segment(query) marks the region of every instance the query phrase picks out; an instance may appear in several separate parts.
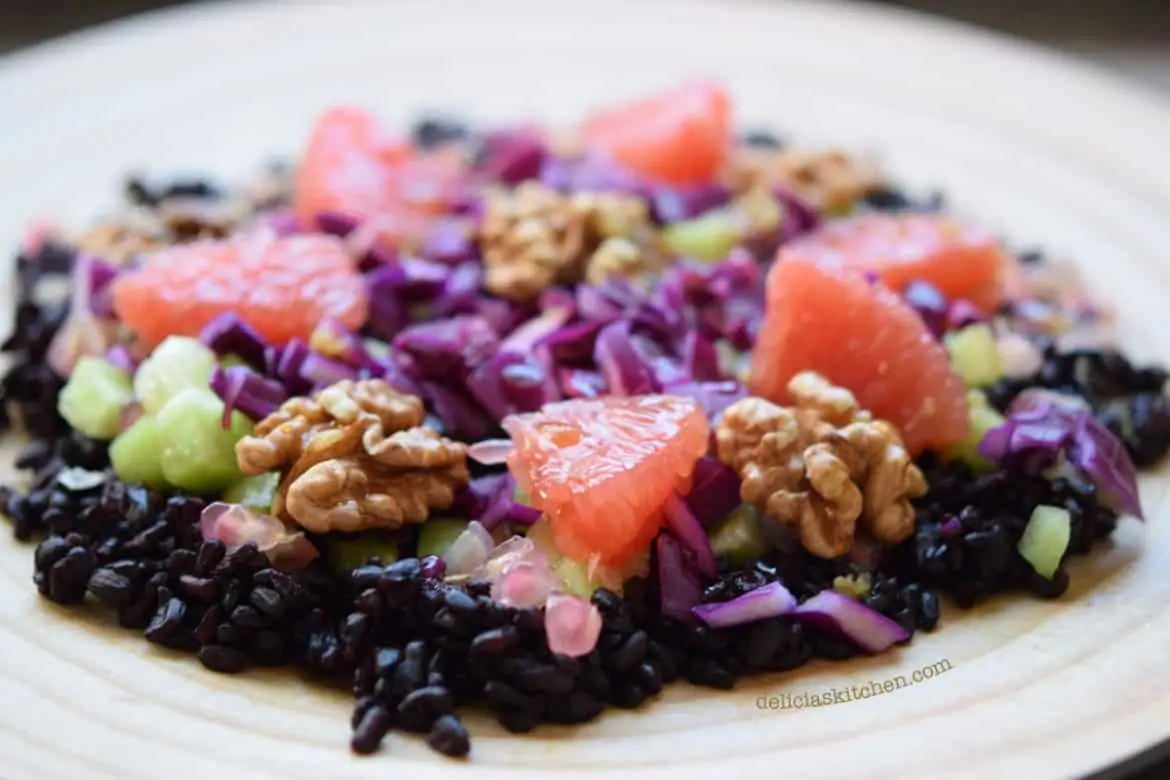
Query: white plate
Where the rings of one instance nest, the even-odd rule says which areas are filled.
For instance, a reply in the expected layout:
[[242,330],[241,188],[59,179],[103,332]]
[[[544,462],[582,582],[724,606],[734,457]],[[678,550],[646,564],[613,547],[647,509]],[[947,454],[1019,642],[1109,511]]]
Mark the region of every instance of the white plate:
[[[10,58],[0,69],[0,245],[14,246],[27,219],[48,215],[77,220],[113,204],[119,177],[131,168],[186,168],[241,175],[271,153],[295,151],[315,113],[338,101],[372,106],[391,121],[404,122],[421,108],[444,108],[485,119],[533,117],[569,122],[594,106],[701,74],[730,84],[743,123],[772,125],[807,143],[835,142],[880,151],[894,170],[912,184],[945,186],[953,203],[1022,243],[1076,256],[1100,296],[1120,305],[1125,346],[1139,357],[1170,360],[1170,183],[1170,111],[1143,93],[1073,62],[1010,41],[913,15],[852,3],[559,2],[530,0],[370,2],[212,4],[156,14],[74,37]],[[891,655],[746,682],[733,694],[679,686],[639,713],[614,712],[581,729],[545,728],[519,739],[473,717],[474,757],[466,764],[436,759],[418,739],[395,734],[376,758],[357,759],[348,754],[348,701],[285,673],[218,677],[88,613],[73,617],[38,598],[30,585],[31,550],[0,540],[0,776],[310,776],[507,777],[899,777],[1069,776],[1111,765],[1170,736],[1170,520],[1164,480],[1149,477],[1142,486],[1150,523],[1123,522],[1115,545],[1073,568],[1074,589],[1059,603],[1005,598],[969,614],[947,613],[943,630]],[[858,702],[794,711],[759,709],[759,696],[801,694],[905,677],[944,662],[948,669],[918,684]]]

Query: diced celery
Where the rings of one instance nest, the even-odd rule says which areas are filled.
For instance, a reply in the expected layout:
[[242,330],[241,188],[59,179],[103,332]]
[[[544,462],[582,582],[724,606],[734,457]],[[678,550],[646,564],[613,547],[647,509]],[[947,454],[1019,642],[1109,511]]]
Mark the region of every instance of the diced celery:
[[120,410],[133,399],[132,380],[128,374],[100,357],[84,356],[77,363],[71,375],[59,394],[57,404],[59,413],[73,428],[92,438],[105,440],[114,438],[118,432]]
[[872,587],[872,578],[868,573],[862,572],[861,573],[834,577],[833,584],[834,590],[853,599],[860,600],[868,596]]
[[715,342],[715,345],[720,373],[725,376],[736,376],[741,369],[742,354],[732,343],[725,339],[720,339]]
[[725,557],[735,565],[742,565],[764,553],[768,547],[760,526],[758,510],[748,504],[742,504],[716,525],[709,534],[712,550],[716,556]]
[[987,387],[1003,377],[1003,367],[995,337],[989,325],[985,323],[978,323],[963,328],[946,336],[945,343],[949,352],[952,367],[968,387]]
[[561,557],[552,564],[552,570],[559,589],[566,594],[589,598],[600,585],[591,581],[588,572],[588,563],[565,557]]
[[249,366],[248,362],[238,355],[232,354],[228,354],[219,358],[220,365],[224,368],[239,366]]
[[676,253],[701,261],[714,262],[721,260],[743,239],[740,223],[733,215],[723,210],[714,210],[695,218],[674,223],[665,227],[662,232],[662,237],[669,249]]
[[532,506],[531,499],[529,495],[518,485],[514,488],[513,497],[513,502],[527,506]]
[[962,439],[946,450],[946,459],[961,460],[975,473],[985,473],[993,469],[996,465],[978,452],[978,446],[988,431],[1005,423],[1005,418],[989,405],[983,392],[978,390],[970,390],[967,394],[969,422],[968,434]]
[[1041,505],[1034,508],[1017,548],[1020,554],[1033,568],[1036,572],[1047,579],[1052,579],[1058,569],[1069,544],[1071,536],[1071,514],[1064,508],[1046,505]]
[[390,345],[384,341],[371,338],[365,338],[362,343],[367,352],[376,359],[382,360],[390,358],[392,350]]
[[142,364],[135,375],[134,384],[135,395],[147,414],[157,414],[173,396],[188,388],[207,388],[216,362],[216,355],[197,339],[171,335],[163,341]]
[[163,474],[168,482],[181,489],[200,494],[215,494],[224,490],[243,476],[238,467],[235,451],[235,444],[252,431],[252,423],[241,412],[232,411],[228,431],[222,428],[223,403],[212,390],[205,388],[187,388],[170,398],[157,417],[158,431],[165,441],[161,459]]
[[540,519],[526,530],[525,535],[537,548],[542,550],[551,561],[561,556],[553,541],[551,526],[547,515],[543,515]]
[[326,550],[326,559],[331,569],[340,574],[344,574],[363,565],[371,559],[377,557],[385,566],[398,560],[399,551],[397,544],[386,539],[376,531],[362,534],[352,539],[328,539]]
[[417,556],[421,558],[430,555],[442,556],[461,533],[467,529],[468,524],[467,520],[446,518],[430,518],[420,526],[417,544]]
[[155,490],[163,490],[168,487],[162,468],[161,458],[164,447],[164,440],[159,431],[156,418],[144,415],[131,426],[116,437],[110,446],[109,451],[112,466],[119,478],[128,483],[143,484]]
[[271,510],[273,499],[280,480],[280,475],[277,471],[251,476],[247,476],[231,485],[222,495],[221,500],[227,503],[240,505],[258,512],[267,513]]

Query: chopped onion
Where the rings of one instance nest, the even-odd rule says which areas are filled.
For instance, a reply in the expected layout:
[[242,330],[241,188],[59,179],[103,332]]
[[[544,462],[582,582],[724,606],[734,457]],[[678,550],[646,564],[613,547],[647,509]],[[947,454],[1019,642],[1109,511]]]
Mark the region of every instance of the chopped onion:
[[490,533],[478,521],[471,521],[466,528],[455,540],[442,556],[447,568],[447,575],[469,574],[487,561],[495,545]]
[[254,368],[261,369],[265,368],[265,356],[268,345],[261,335],[234,312],[228,311],[216,317],[203,328],[199,335],[200,341],[221,356],[232,354],[242,359]]
[[791,613],[798,619],[814,627],[835,632],[847,637],[864,650],[871,653],[879,653],[897,643],[909,639],[909,633],[898,623],[876,611],[834,590],[825,590],[797,606]]
[[288,398],[288,394],[283,385],[277,381],[265,378],[246,366],[231,366],[225,369],[217,364],[213,370],[210,383],[211,389],[224,401],[224,410],[221,424],[224,430],[229,430],[232,411],[239,410],[254,421],[261,420],[276,411]]
[[722,628],[744,624],[789,613],[796,607],[796,599],[780,582],[776,581],[764,585],[727,602],[703,604],[692,607],[691,612],[711,628]]

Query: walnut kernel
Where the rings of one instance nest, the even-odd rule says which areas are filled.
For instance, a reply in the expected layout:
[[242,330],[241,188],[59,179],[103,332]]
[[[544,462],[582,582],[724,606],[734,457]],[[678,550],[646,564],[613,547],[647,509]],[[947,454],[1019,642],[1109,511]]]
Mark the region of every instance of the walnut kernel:
[[421,425],[426,413],[419,398],[397,392],[381,379],[343,380],[320,391],[312,398],[292,398],[256,426],[253,434],[237,443],[237,458],[242,470],[250,474],[279,470],[283,475],[274,498],[273,513],[311,531],[358,530],[369,528],[396,528],[405,523],[423,522],[431,510],[449,508],[457,488],[467,483],[466,446],[444,438]]
[[924,494],[927,486],[920,470],[913,464],[895,428],[860,409],[851,393],[808,371],[794,377],[787,388],[796,405],[786,408],[752,396],[728,407],[716,429],[717,456],[741,475],[741,498],[782,523],[796,527],[805,548],[818,557],[833,558],[850,552],[857,526],[882,543],[896,544],[913,534],[914,514],[909,501]]

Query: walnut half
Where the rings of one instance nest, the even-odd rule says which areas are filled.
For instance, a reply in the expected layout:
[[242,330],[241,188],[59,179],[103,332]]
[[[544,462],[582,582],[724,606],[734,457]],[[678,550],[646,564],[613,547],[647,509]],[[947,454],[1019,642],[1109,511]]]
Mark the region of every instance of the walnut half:
[[741,498],[782,523],[795,526],[806,549],[821,558],[833,558],[850,552],[858,526],[880,542],[893,545],[912,535],[915,515],[909,501],[924,494],[927,488],[921,471],[913,464],[895,428],[858,408],[853,395],[808,371],[793,378],[788,389],[796,404],[786,408],[756,397],[744,398],[726,410],[716,430],[717,456],[742,476]]
[[237,443],[237,459],[243,472],[253,474],[276,470],[283,473],[274,501],[273,512],[312,532],[357,531],[372,528],[396,528],[408,523],[423,523],[431,510],[449,508],[457,489],[468,482],[465,445],[444,438],[422,424],[426,412],[419,398],[397,392],[381,379],[345,380],[323,389],[312,398],[294,397],[255,426],[254,434]]
[[819,211],[837,213],[846,210],[862,197],[881,188],[884,182],[884,176],[881,170],[869,160],[851,156],[839,150],[777,150],[742,147],[733,152],[726,173],[727,183],[737,192],[745,192],[756,187],[770,188],[777,185],[786,187]]

